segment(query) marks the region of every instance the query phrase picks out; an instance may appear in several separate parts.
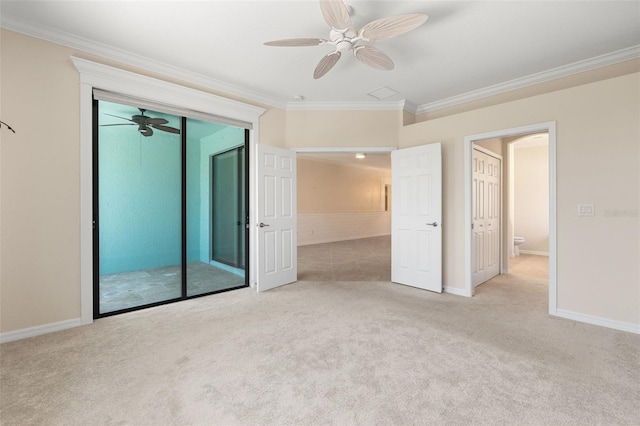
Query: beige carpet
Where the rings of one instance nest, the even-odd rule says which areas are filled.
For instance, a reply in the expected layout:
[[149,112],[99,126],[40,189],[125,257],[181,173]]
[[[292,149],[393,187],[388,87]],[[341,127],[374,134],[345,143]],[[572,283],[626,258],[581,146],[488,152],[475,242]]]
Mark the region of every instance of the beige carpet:
[[250,288],[99,320],[92,325],[1,345],[1,425],[237,425],[316,425],[320,424],[395,425],[430,424],[635,425],[640,423],[640,336],[547,316],[546,280],[502,275],[478,288],[476,298],[440,295],[386,282],[301,282],[258,295]]

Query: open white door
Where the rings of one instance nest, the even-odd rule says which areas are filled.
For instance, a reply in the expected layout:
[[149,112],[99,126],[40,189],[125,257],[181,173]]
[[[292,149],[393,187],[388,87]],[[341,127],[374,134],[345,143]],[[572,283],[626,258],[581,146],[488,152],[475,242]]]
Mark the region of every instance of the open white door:
[[257,208],[257,291],[263,291],[297,281],[297,244],[296,221],[296,161],[295,154],[289,150],[257,144],[257,191],[258,197]]
[[391,153],[392,185],[394,193],[392,202],[392,281],[440,293],[442,292],[442,208],[441,143],[435,143],[409,148],[396,150]]
[[477,286],[500,274],[500,231],[501,191],[500,184],[501,160],[474,147],[473,149],[472,168],[473,176],[472,195],[472,256],[473,260],[472,273],[473,287]]

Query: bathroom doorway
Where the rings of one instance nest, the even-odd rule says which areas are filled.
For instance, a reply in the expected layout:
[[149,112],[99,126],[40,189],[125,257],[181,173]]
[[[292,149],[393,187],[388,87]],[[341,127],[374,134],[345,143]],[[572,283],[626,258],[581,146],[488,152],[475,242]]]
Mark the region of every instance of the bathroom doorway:
[[549,135],[545,132],[525,135],[508,142],[509,174],[509,192],[506,199],[511,203],[507,206],[509,242],[513,240],[513,244],[508,246],[509,269],[514,258],[521,256],[549,256],[549,177],[548,168],[549,162],[548,139]]
[[[556,276],[557,264],[555,243],[556,239],[555,214],[556,210],[555,189],[555,146],[556,142],[555,121],[465,137],[465,256],[466,260],[465,281],[465,295],[473,296],[475,290],[474,275],[475,258],[473,209],[474,203],[473,158],[474,148],[480,147],[503,157],[502,172],[501,208],[502,218],[499,222],[501,234],[500,241],[500,274],[510,273],[510,266],[517,264],[521,267],[524,257],[515,259],[515,237],[520,237],[518,249],[522,255],[548,258],[549,313],[556,316],[557,302],[557,287]],[[521,200],[517,208],[516,205],[518,198],[517,192]],[[520,164],[519,174],[516,168]],[[538,229],[532,233],[531,228]]]
[[[473,260],[474,288],[501,273],[509,273],[511,264],[516,256],[549,256],[549,214],[548,133],[542,132],[503,138],[495,138],[475,141],[473,145],[473,225]],[[532,264],[543,265],[543,261],[530,259]],[[506,252],[502,257],[501,248]],[[503,155],[506,162],[503,166]]]

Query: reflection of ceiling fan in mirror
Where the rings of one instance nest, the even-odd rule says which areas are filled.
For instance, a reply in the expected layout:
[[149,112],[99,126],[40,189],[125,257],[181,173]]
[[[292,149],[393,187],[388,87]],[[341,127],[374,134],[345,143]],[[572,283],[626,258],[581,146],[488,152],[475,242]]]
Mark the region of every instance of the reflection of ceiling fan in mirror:
[[105,124],[101,126],[105,126],[138,125],[138,130],[143,136],[148,137],[154,134],[152,128],[155,129],[171,133],[180,134],[180,130],[176,128],[165,126],[168,122],[168,120],[161,118],[155,118],[144,115],[146,111],[146,109],[139,108],[141,114],[137,115],[133,115],[130,119],[110,114],[104,114],[114,117],[129,121],[132,123],[110,124]]
[[365,25],[358,31],[353,27],[350,15],[352,9],[341,0],[320,0],[320,8],[325,21],[331,28],[328,39],[316,38],[304,38],[277,40],[263,43],[268,46],[298,47],[303,46],[331,45],[336,49],[323,57],[315,69],[314,78],[318,79],[325,75],[338,61],[343,53],[352,52],[356,59],[368,66],[378,69],[389,70],[394,69],[394,64],[391,58],[377,48],[369,44],[361,44],[365,42],[375,42],[384,40],[404,34],[422,25],[428,18],[427,14],[415,13],[378,19]]

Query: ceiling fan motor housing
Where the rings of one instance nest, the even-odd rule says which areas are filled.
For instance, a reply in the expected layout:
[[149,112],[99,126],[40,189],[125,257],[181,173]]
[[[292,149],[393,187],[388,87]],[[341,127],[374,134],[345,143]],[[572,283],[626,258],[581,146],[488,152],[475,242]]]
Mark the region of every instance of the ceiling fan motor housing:
[[337,51],[343,52],[351,50],[355,43],[353,40],[357,35],[353,29],[349,29],[342,31],[331,29],[329,37],[330,41],[334,43]]

